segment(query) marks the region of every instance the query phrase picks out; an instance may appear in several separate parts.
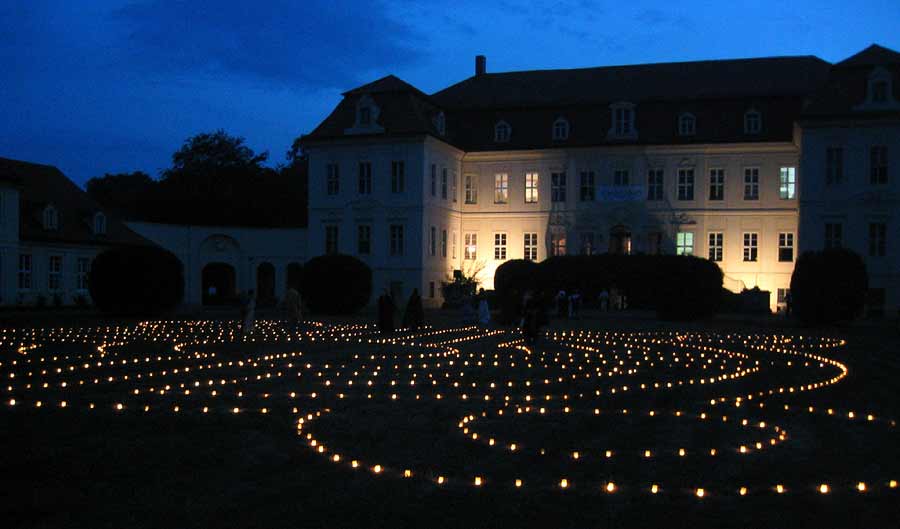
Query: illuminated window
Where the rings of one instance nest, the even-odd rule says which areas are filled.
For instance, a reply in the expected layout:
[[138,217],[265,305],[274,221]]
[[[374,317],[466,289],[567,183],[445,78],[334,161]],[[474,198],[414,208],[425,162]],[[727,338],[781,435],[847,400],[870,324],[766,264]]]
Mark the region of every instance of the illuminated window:
[[537,173],[525,173],[525,203],[537,203],[539,195],[538,196],[539,174]]
[[446,200],[448,195],[448,171],[446,167],[442,167],[441,172],[441,198]]
[[716,262],[721,262],[723,259],[724,241],[723,232],[710,232],[708,235],[708,260]]
[[709,192],[709,200],[714,201],[719,201],[724,200],[725,176],[725,170],[720,168],[710,169]]
[[358,225],[358,238],[357,242],[358,252],[359,255],[367,255],[371,254],[371,225]]
[[550,255],[555,256],[562,255],[566,255],[566,234],[565,230],[558,228],[553,228],[550,232]]
[[48,290],[52,291],[56,291],[60,290],[61,286],[62,256],[57,255],[49,256],[48,265]]
[[477,257],[477,233],[465,233],[464,236],[464,260],[475,260]]
[[886,243],[887,225],[883,222],[869,223],[869,255],[873,257],[884,257],[886,254]]
[[580,235],[580,249],[582,255],[593,255],[595,246],[594,245],[594,232],[582,232]]
[[828,147],[826,150],[826,161],[825,165],[826,169],[826,184],[830,185],[843,183],[843,157],[844,152],[842,147]]
[[524,259],[533,261],[537,261],[537,252],[538,248],[537,244],[537,233],[524,233]]
[[494,248],[494,260],[505,260],[507,255],[507,233],[495,233]]
[[84,292],[88,290],[88,281],[90,270],[90,259],[85,257],[79,257],[76,261],[76,289],[80,292]]
[[614,172],[613,184],[616,186],[626,186],[630,184],[630,177],[629,170],[625,169],[615,169]]
[[888,183],[888,155],[887,146],[883,145],[879,145],[870,147],[870,183],[874,185],[883,185]]
[[391,189],[392,193],[403,193],[405,190],[405,163],[402,161],[391,161]]
[[58,212],[56,208],[51,205],[49,205],[44,208],[43,213],[43,228],[48,231],[57,230],[59,221]]
[[447,229],[442,229],[441,234],[441,257],[446,259],[447,255],[448,235]]
[[676,235],[676,255],[693,255],[694,251],[694,236],[693,232],[678,232]]
[[28,290],[32,288],[32,256],[29,254],[19,254],[18,279],[18,288],[21,290]]
[[494,199],[494,204],[506,204],[508,201],[508,174],[504,173],[495,174]]
[[339,171],[339,165],[335,163],[326,164],[326,191],[327,195],[338,195],[340,186]]
[[389,228],[389,237],[390,241],[389,252],[391,256],[400,256],[404,255],[404,225],[392,224]]
[[593,171],[582,171],[580,174],[580,201],[595,201],[595,175]]
[[430,164],[430,193],[432,197],[436,197],[437,177],[437,168],[436,164]]
[[682,113],[678,119],[678,134],[681,136],[691,136],[695,134],[696,130],[696,119],[694,115],[690,113]]
[[758,234],[754,232],[748,232],[743,234],[743,262],[756,262],[758,259]]
[[778,233],[778,239],[779,243],[778,250],[778,262],[793,262],[794,258],[794,233]]
[[567,189],[566,172],[555,172],[551,174],[551,202],[566,202],[567,196]]
[[451,258],[455,260],[457,257],[457,233],[455,230],[451,235]]
[[664,197],[664,170],[660,168],[649,169],[647,176],[647,201],[661,201]]
[[694,169],[678,169],[678,200],[685,201],[694,200]]
[[508,142],[511,136],[511,128],[509,124],[504,121],[500,121],[495,125],[494,134],[494,141],[499,143]]
[[359,169],[358,190],[359,194],[364,195],[371,194],[372,190],[372,166],[370,162],[359,162]]
[[465,204],[477,204],[478,196],[478,179],[477,175],[468,174],[464,176],[465,184]]
[[843,225],[840,223],[825,223],[824,249],[841,248],[843,245]]
[[744,200],[759,200],[759,168],[745,168],[744,173]]
[[779,174],[779,198],[783,200],[792,200],[796,198],[796,171],[795,167],[781,167]]
[[557,141],[564,140],[568,139],[569,135],[569,122],[561,117],[554,122],[552,132],[552,138]]
[[761,113],[755,110],[749,110],[744,115],[744,132],[747,134],[757,134],[761,132]]
[[436,256],[437,236],[437,231],[435,226],[431,226],[430,230],[429,243],[429,252],[432,257]]
[[338,254],[338,226],[334,225],[325,225],[325,254]]

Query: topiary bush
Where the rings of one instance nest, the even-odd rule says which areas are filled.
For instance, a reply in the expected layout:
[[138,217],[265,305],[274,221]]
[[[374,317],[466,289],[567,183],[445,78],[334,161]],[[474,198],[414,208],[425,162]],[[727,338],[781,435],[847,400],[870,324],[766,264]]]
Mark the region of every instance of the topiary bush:
[[372,289],[372,270],[362,261],[352,256],[337,254],[314,257],[306,263],[303,270],[302,293],[304,301],[312,312],[319,314],[334,315],[343,315],[355,313],[368,304]]
[[863,312],[868,284],[868,276],[864,260],[858,254],[846,249],[829,249],[822,251],[811,251],[803,253],[797,260],[791,280],[791,308],[793,315],[801,321],[808,324],[831,324],[843,321],[850,321],[860,316]]
[[722,294],[723,274],[720,268],[713,262],[693,256],[679,256],[668,255],[656,257],[656,273],[652,279],[655,293],[653,298],[658,317],[665,320],[694,320],[710,317],[716,313],[721,302]]
[[537,279],[539,266],[533,261],[521,259],[515,259],[504,262],[496,269],[494,277],[494,289],[496,293],[496,300],[500,310],[498,318],[499,323],[514,323],[519,321],[522,311],[522,298],[527,290],[537,291],[536,279]]
[[159,247],[115,247],[103,251],[94,259],[89,276],[89,291],[94,304],[101,311],[110,313],[136,315],[156,315],[173,308],[181,302],[184,292],[184,278],[182,264],[175,255]]

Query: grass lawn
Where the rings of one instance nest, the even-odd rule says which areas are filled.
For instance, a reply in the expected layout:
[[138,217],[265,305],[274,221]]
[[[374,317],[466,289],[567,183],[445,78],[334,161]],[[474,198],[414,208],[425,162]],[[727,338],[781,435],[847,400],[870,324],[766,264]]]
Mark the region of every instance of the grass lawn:
[[763,323],[754,325],[719,322],[675,326],[641,318],[592,318],[555,324],[537,346],[523,350],[514,332],[463,327],[446,321],[416,333],[399,333],[386,344],[370,329],[353,322],[308,326],[299,332],[275,320],[262,321],[248,343],[236,341],[232,321],[183,321],[92,325],[88,322],[0,330],[0,370],[4,392],[0,414],[0,517],[3,527],[479,527],[842,527],[897,527],[900,523],[900,488],[890,489],[890,480],[900,480],[900,436],[893,420],[900,417],[898,330],[883,326],[853,326],[825,333]]

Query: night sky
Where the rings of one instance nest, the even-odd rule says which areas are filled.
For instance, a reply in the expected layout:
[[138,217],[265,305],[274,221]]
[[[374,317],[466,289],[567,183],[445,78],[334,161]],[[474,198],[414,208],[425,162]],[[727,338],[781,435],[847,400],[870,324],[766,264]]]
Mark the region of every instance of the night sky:
[[270,164],[280,163],[294,138],[313,129],[339,101],[341,92],[393,72],[428,94],[472,75],[475,54],[487,54],[489,72],[725,58],[812,54],[834,63],[875,42],[900,51],[900,4],[895,0],[802,0],[769,2],[669,1],[651,2],[561,1],[542,4],[496,0],[383,1],[297,0],[188,0],[2,0],[0,10],[0,156],[56,165],[79,184],[104,173],[142,170],[156,176],[187,136],[220,128],[245,138],[253,150],[270,152]]

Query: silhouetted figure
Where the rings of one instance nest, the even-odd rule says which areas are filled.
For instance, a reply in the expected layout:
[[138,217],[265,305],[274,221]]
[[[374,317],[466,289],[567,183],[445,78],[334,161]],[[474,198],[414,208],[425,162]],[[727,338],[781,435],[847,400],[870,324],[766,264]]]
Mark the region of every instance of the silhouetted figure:
[[564,290],[560,290],[556,295],[557,313],[558,318],[566,318],[568,310],[568,296]]
[[785,316],[790,319],[792,310],[792,295],[790,291],[787,291],[784,297],[785,305]]
[[247,337],[252,330],[255,322],[255,314],[256,302],[255,293],[252,289],[247,291],[246,295],[242,301],[241,313],[242,319],[242,324],[241,331],[242,337]]
[[403,318],[403,326],[409,329],[416,330],[421,326],[424,318],[424,314],[421,297],[420,296],[417,289],[413,289],[412,293],[407,303]]
[[301,297],[298,291],[293,288],[289,288],[286,292],[284,299],[284,306],[287,316],[288,321],[293,324],[296,325],[302,322],[302,310]]
[[483,288],[479,290],[478,298],[479,298],[477,315],[478,321],[481,325],[490,325],[490,308]]
[[382,334],[389,334],[394,332],[394,303],[389,293],[385,292],[378,298],[378,323],[379,329]]
[[529,291],[523,296],[523,316],[521,321],[523,335],[527,344],[534,344],[537,340],[542,322],[542,313],[539,299]]
[[607,289],[605,289],[600,292],[598,299],[599,301],[599,307],[601,312],[605,312],[609,311],[610,307],[609,300],[609,293]]

